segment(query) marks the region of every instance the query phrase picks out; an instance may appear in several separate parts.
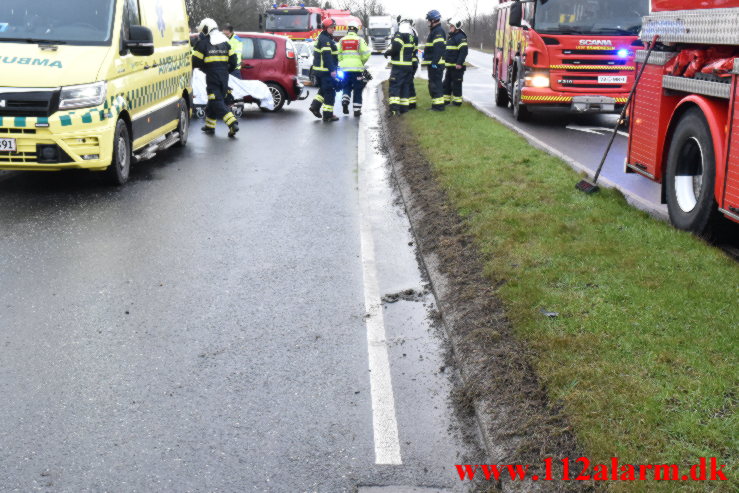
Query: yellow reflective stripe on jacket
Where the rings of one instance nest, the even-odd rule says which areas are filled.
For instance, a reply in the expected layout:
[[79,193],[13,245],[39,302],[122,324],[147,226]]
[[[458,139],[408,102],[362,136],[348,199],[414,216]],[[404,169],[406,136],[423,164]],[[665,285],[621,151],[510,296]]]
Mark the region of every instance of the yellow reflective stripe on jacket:
[[391,61],[392,66],[393,65],[411,66],[413,63],[412,61]]
[[229,60],[229,56],[208,56],[204,58],[204,62],[206,63],[221,62],[228,62]]
[[191,55],[197,58],[202,60],[204,57],[204,56],[201,52],[197,51],[193,51]]

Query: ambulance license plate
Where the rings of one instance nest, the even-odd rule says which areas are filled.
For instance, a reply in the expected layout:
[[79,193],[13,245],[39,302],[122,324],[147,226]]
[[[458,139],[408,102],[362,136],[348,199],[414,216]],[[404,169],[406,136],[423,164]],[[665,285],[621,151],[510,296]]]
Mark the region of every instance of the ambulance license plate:
[[0,152],[17,152],[16,139],[8,138],[0,138]]
[[627,82],[627,76],[598,76],[598,84],[623,84]]

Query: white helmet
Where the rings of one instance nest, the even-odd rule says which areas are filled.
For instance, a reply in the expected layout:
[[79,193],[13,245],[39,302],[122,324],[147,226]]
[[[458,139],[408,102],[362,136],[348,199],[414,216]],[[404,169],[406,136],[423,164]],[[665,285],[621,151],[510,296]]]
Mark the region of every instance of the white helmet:
[[210,18],[204,18],[200,23],[198,27],[198,31],[206,35],[208,35],[212,31],[219,29],[216,21]]
[[461,29],[463,24],[461,19],[456,18],[452,17],[447,20],[448,25],[451,26],[455,27],[455,29]]
[[398,31],[402,34],[412,34],[413,32],[413,27],[411,21],[407,19],[402,19],[404,20],[401,20],[398,27]]
[[350,30],[354,30],[358,32],[361,26],[359,21],[352,19],[347,24],[347,28]]

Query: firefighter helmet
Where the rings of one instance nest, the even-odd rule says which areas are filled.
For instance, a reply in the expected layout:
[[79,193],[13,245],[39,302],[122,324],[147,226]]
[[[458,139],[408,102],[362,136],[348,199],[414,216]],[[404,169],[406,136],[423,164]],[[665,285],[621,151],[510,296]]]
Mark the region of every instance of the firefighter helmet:
[[322,23],[323,28],[326,29],[337,26],[336,25],[336,23],[334,19],[332,18],[326,18]]
[[448,18],[447,22],[449,26],[453,26],[457,30],[461,29],[463,24],[461,19],[455,18]]
[[402,19],[404,20],[401,20],[398,26],[398,32],[402,34],[412,34],[413,30],[411,21],[407,19]]
[[212,31],[219,29],[216,21],[210,18],[204,18],[200,23],[198,27],[198,31],[203,34],[208,35]]
[[360,23],[356,20],[351,20],[347,23],[347,27],[349,31],[358,32],[360,27]]
[[427,13],[426,18],[429,21],[439,21],[441,18],[441,13],[437,10],[432,10]]

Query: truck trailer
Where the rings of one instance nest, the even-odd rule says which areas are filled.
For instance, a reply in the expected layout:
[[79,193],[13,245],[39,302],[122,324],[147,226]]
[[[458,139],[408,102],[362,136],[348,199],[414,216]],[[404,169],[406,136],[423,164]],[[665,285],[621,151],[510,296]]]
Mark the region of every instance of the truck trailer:
[[392,37],[394,33],[394,28],[395,24],[394,19],[390,16],[370,16],[368,22],[368,42],[373,53],[383,53],[390,48]]
[[495,26],[496,39],[493,63],[493,77],[496,82],[495,103],[501,107],[512,106],[514,117],[520,121],[527,119],[533,109],[551,108],[578,113],[594,112],[609,113],[620,112],[627,100],[635,79],[635,55],[644,47],[638,36],[643,16],[649,14],[649,0],[501,0],[496,9]]
[[[644,43],[657,39],[654,51],[648,59],[642,79],[637,86],[631,114],[626,171],[640,174],[662,185],[662,200],[667,206],[671,222],[678,228],[703,235],[724,224],[724,218],[739,223],[739,87],[739,0],[651,0],[651,13],[644,20],[641,38]],[[643,52],[638,54],[637,61],[640,67],[646,59]]]

